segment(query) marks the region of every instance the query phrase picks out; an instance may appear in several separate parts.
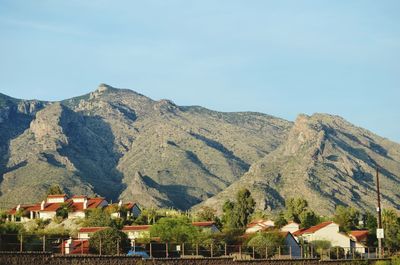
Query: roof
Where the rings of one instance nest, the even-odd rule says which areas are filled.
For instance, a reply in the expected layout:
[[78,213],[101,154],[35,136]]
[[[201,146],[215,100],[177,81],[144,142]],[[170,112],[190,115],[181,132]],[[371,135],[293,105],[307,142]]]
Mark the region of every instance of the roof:
[[142,231],[149,230],[151,227],[151,225],[136,225],[132,226],[124,226],[122,229],[122,231]]
[[353,237],[356,241],[361,241],[367,238],[369,231],[367,230],[356,230],[354,231],[350,231],[349,235]]
[[61,206],[61,205],[65,203],[45,203],[44,208],[42,211],[39,205],[39,209],[40,211],[49,212],[57,211]]
[[215,225],[215,222],[213,221],[202,221],[200,222],[192,222],[193,227],[194,226],[201,227],[210,227]]
[[293,233],[293,235],[298,236],[304,234],[310,234],[314,233],[319,230],[329,225],[335,223],[331,221],[326,221],[328,222],[323,222],[317,225],[311,227],[307,229],[301,229]]
[[[100,204],[104,201],[104,198],[100,197],[96,197],[98,198],[88,198],[87,201],[87,209],[91,209],[98,208]],[[85,211],[85,210],[83,206],[84,203],[82,202],[74,202],[71,200],[67,200],[71,202],[72,202],[73,211]]]
[[81,233],[92,233],[103,230],[109,227],[83,227],[79,229],[78,232]]
[[47,198],[62,198],[67,196],[67,194],[50,194],[52,195],[47,195]]

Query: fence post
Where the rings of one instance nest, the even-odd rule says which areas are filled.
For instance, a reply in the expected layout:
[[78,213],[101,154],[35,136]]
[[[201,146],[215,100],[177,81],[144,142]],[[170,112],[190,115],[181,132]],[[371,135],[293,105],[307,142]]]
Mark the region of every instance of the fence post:
[[355,249],[353,246],[352,251],[352,259],[355,259]]
[[102,241],[100,236],[99,241],[99,255],[102,255]]
[[266,259],[268,259],[268,247],[266,247],[265,252]]
[[224,247],[224,253],[226,257],[227,255],[227,245],[225,242]]
[[47,251],[46,250],[46,237],[47,236],[43,235],[43,252]]
[[185,243],[182,243],[182,255],[185,256]]
[[239,253],[241,259],[242,257],[242,252],[241,245],[239,245]]
[[321,247],[320,252],[320,260],[323,260],[323,250]]
[[293,247],[289,246],[289,254],[291,260],[292,258],[292,248]]
[[120,255],[119,243],[120,244],[119,239],[118,238],[117,243],[117,255]]
[[168,243],[165,243],[166,251],[166,258],[170,257],[169,256],[168,249]]
[[199,254],[199,247],[197,243],[196,244],[196,256],[200,255]]
[[367,248],[367,257],[369,260],[370,256],[370,251],[368,246]]
[[21,233],[20,238],[20,252],[24,251],[23,250],[23,236]]
[[213,257],[213,245],[211,242],[210,251],[211,257]]
[[149,246],[150,248],[149,253],[150,251],[149,255],[150,253],[150,258],[153,258],[152,253],[152,244],[151,242]]
[[278,256],[280,260],[281,258],[281,248],[282,247],[278,246]]
[[252,250],[252,256],[254,260],[255,258],[255,249],[253,245]]
[[82,256],[84,252],[84,246],[83,239],[81,239],[81,252]]
[[310,248],[311,254],[311,258],[314,258],[313,247],[311,244]]

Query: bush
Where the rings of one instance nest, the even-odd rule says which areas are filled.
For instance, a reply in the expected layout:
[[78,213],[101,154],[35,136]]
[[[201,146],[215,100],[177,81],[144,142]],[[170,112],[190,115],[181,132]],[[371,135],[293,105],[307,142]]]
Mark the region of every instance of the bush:
[[100,247],[101,249],[101,254],[109,255],[113,255],[126,253],[130,246],[130,241],[126,234],[114,228],[111,227],[97,232],[92,235],[89,240],[89,246],[91,251],[95,253],[100,253]]
[[266,232],[262,233],[258,233],[254,236],[247,242],[247,246],[250,247],[254,247],[255,252],[259,255],[261,256],[265,255],[266,251],[267,248],[268,250],[268,257],[272,256],[277,252],[277,248],[284,245],[285,243],[284,239],[281,234],[278,233],[280,232]]

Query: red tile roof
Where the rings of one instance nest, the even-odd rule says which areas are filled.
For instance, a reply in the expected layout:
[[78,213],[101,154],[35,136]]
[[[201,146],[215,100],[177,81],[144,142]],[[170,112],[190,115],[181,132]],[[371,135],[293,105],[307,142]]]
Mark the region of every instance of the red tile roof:
[[[97,198],[88,198],[87,201],[87,209],[91,209],[98,208],[100,204],[104,201],[104,198],[99,197]],[[85,210],[83,206],[84,203],[82,202],[74,202],[71,200],[67,200],[72,202],[73,211],[85,211]]]
[[81,233],[92,233],[103,230],[109,227],[83,227],[79,229],[78,232]]
[[367,238],[369,231],[367,230],[357,230],[353,231],[349,231],[351,232],[349,234],[357,240],[355,241],[361,241]]
[[122,231],[140,231],[149,230],[151,227],[151,225],[137,225],[133,226],[124,226],[122,229]]
[[304,234],[310,234],[314,233],[319,230],[329,225],[335,223],[331,221],[326,221],[328,222],[323,222],[317,225],[311,227],[307,229],[301,229],[293,233],[293,235],[298,236]]
[[203,221],[201,222],[192,222],[192,225],[199,227],[210,227],[216,224],[214,223],[216,222],[210,221]]

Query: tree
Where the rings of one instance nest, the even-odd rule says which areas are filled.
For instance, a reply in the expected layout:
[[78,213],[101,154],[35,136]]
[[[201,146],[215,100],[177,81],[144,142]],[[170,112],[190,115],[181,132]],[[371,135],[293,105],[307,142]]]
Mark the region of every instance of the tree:
[[288,223],[284,216],[284,214],[281,210],[278,215],[275,219],[274,222],[276,227],[281,228],[287,224]]
[[265,255],[267,248],[268,256],[271,256],[275,254],[277,249],[279,246],[283,246],[285,243],[284,239],[281,234],[278,233],[280,232],[263,232],[261,233],[257,233],[252,237],[251,237],[247,243],[248,248],[249,247],[254,247],[254,249],[260,256]]
[[291,198],[285,201],[286,210],[285,213],[286,220],[291,220],[297,223],[301,223],[300,216],[302,212],[307,210],[308,206],[308,202],[304,199],[300,198]]
[[385,237],[383,241],[384,242],[384,246],[392,249],[396,249],[400,247],[400,218],[396,213],[394,210],[390,210],[384,209],[382,212],[382,224],[384,231]]
[[364,228],[369,230],[368,231],[367,242],[367,246],[372,247],[377,247],[376,228],[377,230],[377,216],[372,214],[371,212],[366,212],[363,216]]
[[66,219],[68,217],[68,213],[72,212],[73,209],[72,208],[70,204],[66,203],[63,203],[61,204],[59,209],[57,209],[56,214],[56,216],[63,218],[61,219]]
[[234,208],[234,216],[236,219],[237,225],[239,228],[243,228],[247,226],[249,219],[255,208],[255,202],[251,195],[250,191],[247,189],[242,189],[238,192],[237,197],[237,201]]
[[83,222],[83,226],[88,227],[101,227],[112,226],[113,222],[110,215],[102,209],[100,208],[96,208],[94,209],[90,209],[86,211],[86,217],[84,221]]
[[320,222],[320,219],[313,211],[309,210],[304,210],[299,216],[299,217],[301,224],[301,228],[308,228],[317,224]]
[[200,208],[200,210],[195,213],[196,219],[200,221],[214,221],[216,217],[216,211],[210,207],[206,206],[204,206]]
[[357,228],[359,221],[359,217],[360,215],[359,211],[354,208],[350,207],[345,207],[340,205],[336,207],[336,208],[334,216],[334,221],[339,225],[341,230],[345,232],[352,230]]
[[151,227],[150,231],[151,237],[159,237],[161,241],[165,242],[182,243],[187,242],[191,242],[195,240],[199,232],[197,228],[193,226],[190,220],[186,217],[164,217],[159,220],[156,224]]
[[122,232],[117,229],[113,228],[107,228],[96,232],[91,236],[89,240],[89,244],[91,251],[96,253],[100,253],[100,247],[101,249],[101,253],[107,255],[113,255],[125,253],[128,249],[130,245],[130,241],[125,233]]
[[59,185],[55,184],[54,184],[52,185],[48,188],[46,195],[48,196],[49,195],[57,195],[64,194],[64,192]]
[[235,228],[237,227],[235,221],[233,217],[233,215],[235,204],[232,202],[228,200],[223,204],[223,212],[222,221],[224,225],[225,228],[230,229]]

